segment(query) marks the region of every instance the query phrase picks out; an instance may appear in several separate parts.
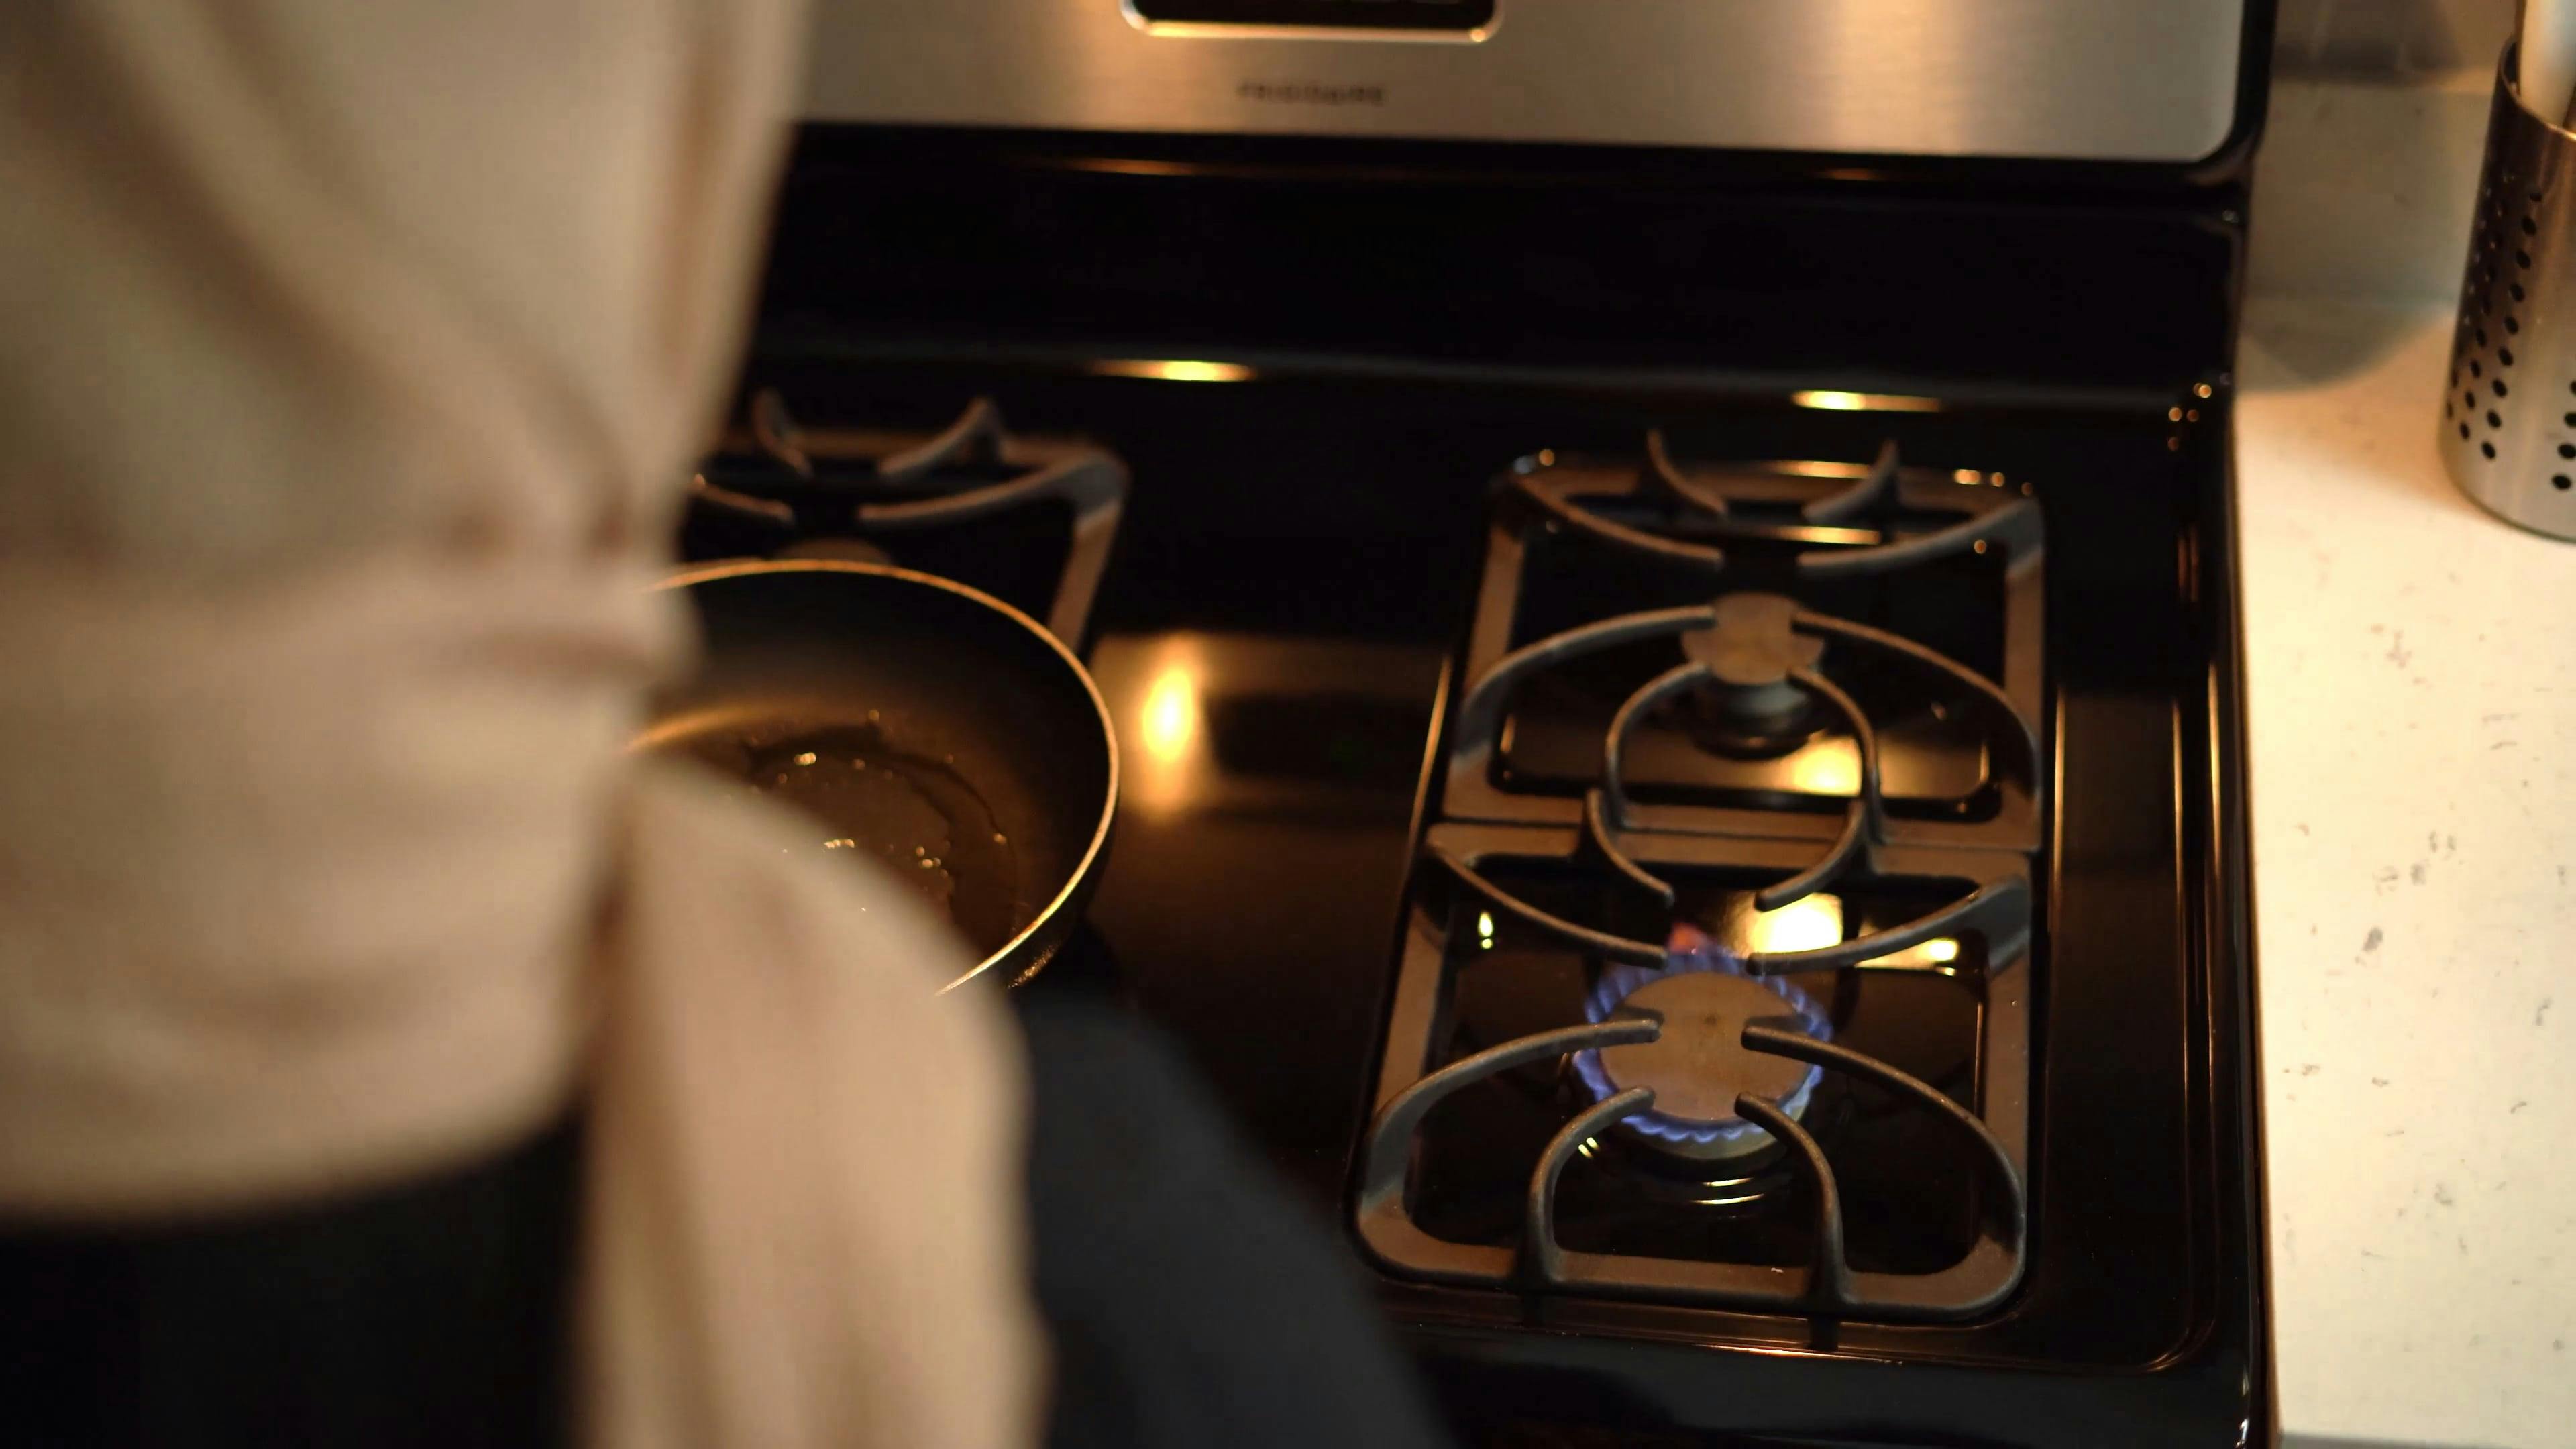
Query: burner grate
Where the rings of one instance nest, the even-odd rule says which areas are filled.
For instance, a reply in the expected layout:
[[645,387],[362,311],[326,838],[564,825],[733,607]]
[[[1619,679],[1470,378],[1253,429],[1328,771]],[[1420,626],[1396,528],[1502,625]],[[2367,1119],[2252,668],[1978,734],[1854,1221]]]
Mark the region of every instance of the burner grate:
[[[1505,480],[1489,533],[1485,576],[1421,848],[1356,1211],[1363,1243],[1391,1272],[1530,1293],[1632,1297],[1847,1318],[1956,1321],[1991,1311],[2025,1271],[2033,852],[2041,846],[2045,769],[2038,718],[2042,536],[2038,503],[1994,474],[1907,468],[1889,445],[1869,465],[1772,463],[1688,470],[1654,433],[1639,464],[1623,467],[1538,456]],[[1703,947],[1700,932],[1740,912],[1821,926]],[[1965,1004],[1909,1014],[1911,988],[1937,975]]]
[[[2019,857],[2003,852],[1878,848],[1817,883],[1855,892],[1880,880],[1960,880],[1965,897],[1902,924],[1798,951],[1745,953],[1744,970],[1756,980],[1819,972],[1829,981],[1876,971],[1920,971],[1908,951],[1937,940],[1961,947],[1979,997],[1975,1111],[1913,1074],[1799,1021],[1746,1020],[1732,1045],[1746,1053],[1788,1059],[1889,1094],[1926,1130],[1947,1134],[1984,1184],[1974,1239],[1956,1261],[1922,1272],[1856,1271],[1846,1250],[1846,1205],[1829,1146],[1797,1119],[1803,1104],[1749,1091],[1734,1097],[1735,1114],[1781,1145],[1810,1212],[1804,1266],[1568,1249],[1558,1223],[1559,1185],[1570,1161],[1595,1153],[1614,1127],[1652,1119],[1657,1092],[1640,1086],[1583,1105],[1549,1137],[1530,1163],[1514,1242],[1455,1242],[1424,1227],[1412,1200],[1416,1139],[1436,1107],[1479,1083],[1552,1064],[1580,1079],[1583,1054],[1658,1042],[1668,1022],[1646,1010],[1538,1029],[1435,1066],[1455,1025],[1454,993],[1483,953],[1457,950],[1443,879],[1482,913],[1499,913],[1528,934],[1598,963],[1599,972],[1662,972],[1667,948],[1570,920],[1497,881],[1496,869],[1546,866],[1574,878],[1615,879],[1595,866],[1579,831],[1453,824],[1433,827],[1424,844],[1435,870],[1419,880],[1375,1116],[1365,1140],[1358,1206],[1359,1234],[1388,1269],[1441,1281],[1532,1291],[1597,1293],[1850,1317],[1957,1319],[1985,1313],[2010,1293],[2023,1272],[2029,1052],[2029,887]],[[1749,865],[1783,877],[1802,870],[1800,842],[1668,836],[1632,842],[1658,881]]]
[[[1792,567],[1798,576],[1818,579],[1875,576],[1950,556],[1999,548],[2009,555],[2035,554],[2041,543],[2040,511],[2028,494],[1941,494],[1937,504],[1965,515],[1936,529],[1901,535],[1894,519],[1920,491],[1909,492],[1896,445],[1885,442],[1871,465],[1850,475],[1844,488],[1794,504],[1794,519],[1767,525],[1749,520],[1746,507],[1730,502],[1725,488],[1755,482],[1752,502],[1781,503],[1757,471],[1738,470],[1719,482],[1694,478],[1672,460],[1663,433],[1649,432],[1643,464],[1629,478],[1596,470],[1537,470],[1515,474],[1512,486],[1518,497],[1550,521],[1614,547],[1724,574],[1731,570],[1730,545],[1786,546],[1796,552]],[[1665,533],[1634,526],[1596,505],[1607,502],[1663,513]],[[1963,472],[1949,475],[1950,484],[2003,486]]]
[[2038,503],[1994,474],[1901,467],[1891,446],[1873,464],[1765,463],[1694,475],[1677,468],[1656,435],[1641,466],[1622,468],[1539,456],[1508,476],[1489,532],[1486,568],[1447,756],[1442,808],[1450,817],[1556,824],[1602,814],[1619,827],[1714,833],[1773,832],[1855,843],[1859,828],[1914,842],[2037,849],[2042,788],[2038,746],[2042,536]]
[[977,398],[945,427],[929,435],[803,425],[793,416],[779,391],[763,388],[752,395],[744,420],[691,480],[692,513],[720,522],[733,551],[844,556],[911,562],[1006,597],[1020,591],[982,574],[1019,563],[1031,540],[1016,533],[994,536],[989,530],[1024,515],[1059,512],[1067,516],[1060,565],[1050,571],[1043,598],[1025,601],[1059,638],[1080,648],[1127,496],[1129,472],[1115,455],[1080,443],[1012,436],[993,402]]

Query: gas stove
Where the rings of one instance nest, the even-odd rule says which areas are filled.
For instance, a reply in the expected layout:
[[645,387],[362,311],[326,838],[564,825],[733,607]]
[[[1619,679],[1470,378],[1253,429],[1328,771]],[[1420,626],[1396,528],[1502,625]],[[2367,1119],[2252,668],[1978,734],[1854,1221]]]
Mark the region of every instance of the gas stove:
[[[966,395],[1135,475],[1084,631],[1127,758],[1126,814],[1089,926],[1030,991],[1109,989],[1178,1035],[1287,1180],[1348,1226],[1473,1442],[1542,1442],[1560,1427],[1913,1443],[1971,1428],[1996,1443],[2232,1440],[2259,1382],[2234,808],[2236,709],[2225,634],[2224,379],[2113,404],[1904,412],[1815,408],[1784,395],[1708,394],[1690,402],[1263,371],[1217,385],[1076,363],[769,357],[758,370],[787,397],[868,399],[889,455],[917,452]],[[1029,564],[1004,593],[1039,614],[1073,559],[1062,502],[984,517],[971,557]],[[1652,448],[1619,417],[1688,413],[1691,442]],[[1683,541],[1718,557],[1654,555],[1619,530]],[[1767,1084],[1776,1134],[1729,1092]],[[848,547],[859,531],[826,528],[793,547]],[[924,558],[902,534],[874,535],[897,563]],[[1697,1032],[1649,1044],[1635,1034],[1654,1019]],[[1599,507],[1617,529],[1560,516]]]
[[[1027,992],[1109,992],[1174,1035],[1286,1182],[1341,1233],[1470,1444],[2241,1444],[2268,1436],[2228,434],[2232,337],[2267,6],[2165,12],[2140,65],[2173,81],[2180,53],[2225,34],[2192,90],[2231,118],[2045,140],[1999,108],[1886,145],[1872,110],[1811,114],[1771,91],[1645,123],[1519,70],[1573,8],[1508,0],[1450,35],[1445,4],[1130,7],[1115,35],[1053,0],[976,0],[1064,38],[1105,91],[1051,78],[989,24],[897,18],[832,69],[863,9],[826,7],[815,114],[792,168],[737,426],[702,478],[694,548],[857,552],[974,581],[1079,642],[1117,724],[1124,776],[1117,842],[1084,930]],[[1708,39],[1682,7],[1647,4],[1585,44],[1644,53]],[[2005,46],[1989,68],[2072,117],[2078,83]],[[2048,47],[2118,6],[1991,6]],[[1529,104],[1462,120],[1485,66]]]

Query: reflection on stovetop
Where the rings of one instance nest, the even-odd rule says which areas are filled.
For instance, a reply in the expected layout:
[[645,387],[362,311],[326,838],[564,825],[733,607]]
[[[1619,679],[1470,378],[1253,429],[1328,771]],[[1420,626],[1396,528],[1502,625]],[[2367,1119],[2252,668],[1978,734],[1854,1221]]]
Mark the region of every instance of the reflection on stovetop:
[[1117,726],[1124,778],[1112,867],[1088,918],[1121,955],[1137,1004],[1197,1049],[1198,1063],[1292,1177],[1326,1201],[1338,1185],[1350,1127],[1337,1110],[1357,1089],[1349,1063],[1281,1033],[1286,1022],[1323,1038],[1371,1033],[1379,994],[1375,973],[1397,902],[1410,800],[1444,660],[1439,648],[1343,639],[1287,638],[1189,630],[1147,634],[1104,631],[1090,662]]

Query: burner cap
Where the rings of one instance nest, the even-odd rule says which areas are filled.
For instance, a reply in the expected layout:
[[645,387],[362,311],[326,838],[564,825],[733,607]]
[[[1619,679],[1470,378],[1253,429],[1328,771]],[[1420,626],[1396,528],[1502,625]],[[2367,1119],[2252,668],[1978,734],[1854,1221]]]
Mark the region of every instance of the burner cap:
[[1812,667],[1823,657],[1824,640],[1795,632],[1792,624],[1799,607],[1794,600],[1777,594],[1741,592],[1721,596],[1714,604],[1715,625],[1682,636],[1682,645],[1689,658],[1708,666],[1722,685],[1745,690],[1786,684],[1793,670]]
[[1723,595],[1715,602],[1716,624],[1681,636],[1683,653],[1709,669],[1715,683],[1702,692],[1702,716],[1747,743],[1789,734],[1811,711],[1807,693],[1789,677],[1795,670],[1814,667],[1824,655],[1824,640],[1795,632],[1791,625],[1799,605],[1777,594],[1742,592]]
[[1598,1101],[1641,1086],[1657,1093],[1653,1108],[1620,1121],[1618,1129],[1658,1151],[1702,1161],[1744,1156],[1773,1146],[1768,1135],[1735,1113],[1737,1095],[1748,1093],[1773,1101],[1794,1119],[1803,1115],[1823,1071],[1798,1060],[1747,1050],[1739,1040],[1747,1023],[1759,1023],[1829,1039],[1830,1023],[1805,992],[1781,978],[1756,979],[1746,974],[1741,960],[1694,929],[1677,928],[1665,971],[1620,965],[1605,969],[1587,1007],[1594,1021],[1632,1010],[1652,1011],[1664,1024],[1655,1042],[1581,1052],[1574,1061],[1576,1075]]
[[1650,1010],[1663,1017],[1663,1034],[1657,1041],[1603,1050],[1603,1069],[1616,1091],[1647,1087],[1657,1092],[1656,1111],[1665,1116],[1714,1125],[1736,1121],[1735,1098],[1747,1093],[1777,1101],[1792,1096],[1812,1069],[1806,1062],[1745,1049],[1738,1039],[1748,1020],[1794,1029],[1799,1018],[1782,999],[1753,979],[1712,972],[1690,972],[1657,979],[1622,1000],[1621,1010]]

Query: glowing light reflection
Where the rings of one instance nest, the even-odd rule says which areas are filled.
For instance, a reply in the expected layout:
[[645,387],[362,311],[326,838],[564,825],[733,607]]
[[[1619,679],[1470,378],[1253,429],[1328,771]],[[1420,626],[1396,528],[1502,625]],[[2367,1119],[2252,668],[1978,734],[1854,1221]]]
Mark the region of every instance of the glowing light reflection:
[[1167,381],[1209,383],[1229,383],[1253,380],[1257,375],[1255,369],[1246,365],[1208,360],[1185,360],[1109,359],[1094,364],[1092,370],[1101,374]]
[[[1823,949],[1842,943],[1848,934],[1863,934],[1866,930],[1857,920],[1848,920],[1844,902],[1833,894],[1817,893],[1770,912],[1746,912],[1735,926],[1746,953],[1790,953]],[[1865,969],[1916,970],[1955,976],[1962,943],[1954,938],[1936,938],[1859,963]]]
[[1959,974],[1956,964],[1960,950],[1959,943],[1954,939],[1941,938],[1923,942],[1903,950],[1860,963],[1867,969],[1927,972],[1954,977]]
[[1141,737],[1145,749],[1157,763],[1177,766],[1186,760],[1199,727],[1199,694],[1197,678],[1187,667],[1175,665],[1160,672],[1149,686],[1141,717]]
[[1178,806],[1188,798],[1201,765],[1204,726],[1203,681],[1195,655],[1167,656],[1148,678],[1133,717],[1135,757],[1128,790],[1130,798],[1153,809]]
[[1809,390],[1792,393],[1791,400],[1795,405],[1809,409],[1843,411],[1921,412],[1926,413],[1943,411],[1940,399],[1916,396],[1824,390]]
[[1843,939],[1843,903],[1837,896],[1814,893],[1777,910],[1755,913],[1745,927],[1748,948],[1751,953],[1788,953],[1820,949],[1839,944]]
[[1818,741],[1800,752],[1790,764],[1792,783],[1797,790],[1811,794],[1848,797],[1856,793],[1860,783],[1860,760],[1856,741],[1848,738],[1831,738]]

